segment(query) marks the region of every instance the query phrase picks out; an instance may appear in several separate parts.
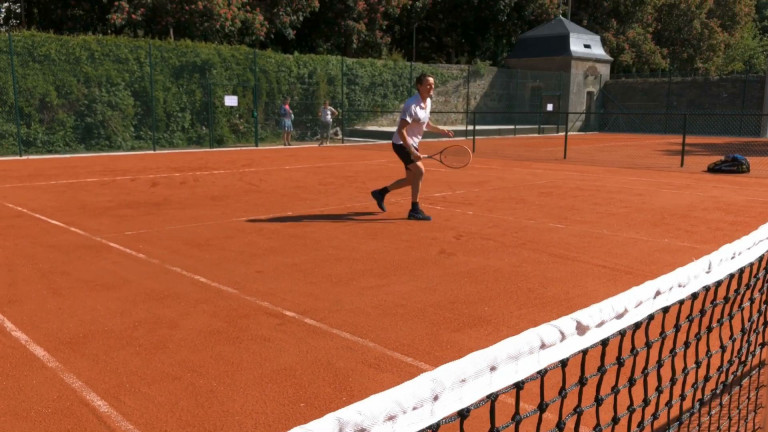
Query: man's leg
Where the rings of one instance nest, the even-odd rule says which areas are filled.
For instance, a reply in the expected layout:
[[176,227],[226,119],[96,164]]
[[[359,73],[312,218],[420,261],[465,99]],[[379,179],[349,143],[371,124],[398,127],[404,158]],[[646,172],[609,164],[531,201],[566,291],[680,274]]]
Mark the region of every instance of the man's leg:
[[423,220],[427,221],[431,220],[431,217],[425,214],[421,209],[419,205],[420,188],[425,173],[425,169],[422,162],[420,161],[409,165],[408,175],[410,178],[412,199],[411,204],[411,208],[408,214],[408,219],[415,220]]
[[406,178],[411,186],[412,202],[418,203],[419,199],[420,191],[421,184],[425,173],[425,169],[422,162],[419,161],[409,165],[406,174]]

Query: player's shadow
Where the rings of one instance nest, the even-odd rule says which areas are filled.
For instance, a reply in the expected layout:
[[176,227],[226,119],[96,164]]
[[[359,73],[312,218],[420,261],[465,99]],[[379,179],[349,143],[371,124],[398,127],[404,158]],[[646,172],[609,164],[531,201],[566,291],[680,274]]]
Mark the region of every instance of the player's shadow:
[[349,212],[345,213],[302,214],[278,216],[266,218],[256,218],[246,219],[247,223],[285,223],[308,222],[380,222],[388,219],[380,218],[371,219],[368,216],[379,215],[379,212]]

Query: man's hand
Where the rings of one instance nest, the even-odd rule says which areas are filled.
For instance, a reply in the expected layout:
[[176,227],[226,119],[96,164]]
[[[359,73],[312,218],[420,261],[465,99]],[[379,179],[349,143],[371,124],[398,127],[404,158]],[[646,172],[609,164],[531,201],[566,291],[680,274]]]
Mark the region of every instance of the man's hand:
[[410,151],[412,159],[416,162],[422,160],[422,156],[418,151],[412,144],[408,144],[410,148]]

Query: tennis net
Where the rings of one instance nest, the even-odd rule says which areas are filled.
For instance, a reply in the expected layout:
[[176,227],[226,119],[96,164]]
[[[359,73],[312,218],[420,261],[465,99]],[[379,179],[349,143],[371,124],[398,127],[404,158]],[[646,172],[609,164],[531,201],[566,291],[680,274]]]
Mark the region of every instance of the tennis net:
[[423,374],[407,382],[292,430],[292,432],[327,431],[504,431],[752,431],[765,429],[765,367],[766,362],[768,223],[752,233],[670,273],[567,316],[535,328]]

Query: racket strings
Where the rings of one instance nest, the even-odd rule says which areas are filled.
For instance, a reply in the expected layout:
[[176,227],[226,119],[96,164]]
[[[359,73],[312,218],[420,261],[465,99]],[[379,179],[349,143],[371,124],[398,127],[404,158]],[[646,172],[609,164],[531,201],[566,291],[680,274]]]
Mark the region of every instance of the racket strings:
[[460,145],[456,145],[445,148],[440,154],[440,161],[448,167],[459,168],[466,166],[471,162],[472,156],[471,152],[465,147]]

